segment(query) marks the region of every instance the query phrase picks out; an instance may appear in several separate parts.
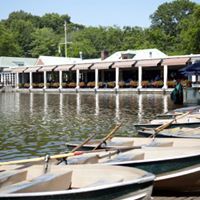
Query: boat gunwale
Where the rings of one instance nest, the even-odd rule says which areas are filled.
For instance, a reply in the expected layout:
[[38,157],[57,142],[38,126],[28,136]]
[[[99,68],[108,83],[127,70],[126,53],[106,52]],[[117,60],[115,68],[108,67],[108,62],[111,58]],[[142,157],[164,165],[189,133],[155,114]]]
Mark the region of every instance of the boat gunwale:
[[114,188],[115,187],[122,187],[130,185],[141,184],[147,183],[148,182],[152,182],[152,186],[153,186],[153,182],[155,179],[155,175],[149,172],[146,172],[143,170],[141,170],[145,172],[143,176],[142,176],[139,178],[133,180],[129,180],[115,183],[105,184],[98,186],[90,186],[82,188],[67,190],[56,191],[42,192],[37,192],[19,193],[14,193],[10,194],[4,193],[0,194],[0,199],[3,198],[7,198],[22,197],[26,198],[27,197],[46,196],[50,196],[48,195],[55,196],[69,194],[84,193],[88,192],[101,190]]

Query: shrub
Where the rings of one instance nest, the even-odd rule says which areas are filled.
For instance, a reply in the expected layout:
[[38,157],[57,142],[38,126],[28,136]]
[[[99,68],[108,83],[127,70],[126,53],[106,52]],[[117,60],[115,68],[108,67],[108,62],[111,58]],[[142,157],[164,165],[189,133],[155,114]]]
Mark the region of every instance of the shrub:
[[43,88],[44,87],[44,83],[38,83],[38,88]]
[[24,86],[24,88],[29,88],[30,86],[30,84],[29,83],[25,83]]
[[181,83],[183,87],[191,87],[192,84],[191,81],[187,80],[181,80]]
[[32,83],[32,86],[33,88],[37,88],[39,84],[37,83]]
[[52,83],[51,86],[53,88],[58,88],[59,87],[59,83],[57,81],[56,83]]
[[124,81],[120,81],[119,83],[119,87],[122,88],[126,87],[125,86],[125,82]]
[[80,82],[79,85],[80,88],[84,88],[86,86],[85,82]]
[[63,84],[62,82],[62,87],[65,88],[69,87],[68,86],[68,85],[65,81]]
[[69,88],[75,88],[76,87],[76,83],[75,82],[71,82],[68,84]]
[[98,82],[98,87],[101,88],[102,88],[104,84],[102,83],[104,82]]
[[130,81],[130,87],[135,88],[138,86],[138,82],[136,81]]
[[155,81],[151,83],[152,86],[158,88],[164,87],[162,86],[164,85],[163,81],[159,80],[161,81]]
[[168,81],[167,84],[169,88],[174,88],[176,86],[176,82],[174,81]]
[[108,82],[107,84],[108,88],[114,88],[115,86],[115,82]]
[[149,85],[149,81],[142,81],[142,87],[147,88]]
[[18,86],[19,88],[23,88],[24,86],[24,84],[23,83],[19,83]]

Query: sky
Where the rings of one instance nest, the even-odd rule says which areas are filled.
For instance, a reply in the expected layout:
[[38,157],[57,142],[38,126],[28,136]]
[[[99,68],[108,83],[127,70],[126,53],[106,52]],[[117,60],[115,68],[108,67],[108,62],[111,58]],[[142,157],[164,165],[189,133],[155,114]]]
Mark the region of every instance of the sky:
[[[71,17],[71,21],[74,23],[82,24],[86,26],[112,26],[114,25],[122,27],[125,26],[132,26],[149,27],[151,23],[149,16],[155,12],[158,6],[166,2],[172,2],[169,0],[0,0],[0,19],[7,19],[10,13],[14,11],[22,10],[31,14],[41,16],[46,13],[50,13],[67,14]],[[192,1],[200,4],[200,0],[194,0]]]

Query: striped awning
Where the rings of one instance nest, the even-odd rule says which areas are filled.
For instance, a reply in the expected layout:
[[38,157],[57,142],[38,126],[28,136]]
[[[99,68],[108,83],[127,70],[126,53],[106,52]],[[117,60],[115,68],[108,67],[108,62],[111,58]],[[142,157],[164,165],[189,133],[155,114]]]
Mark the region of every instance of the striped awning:
[[20,68],[15,68],[11,69],[12,73],[22,73],[28,68],[26,67],[18,67]]
[[112,67],[113,68],[118,68],[116,67],[121,68],[131,68],[136,62],[137,61],[130,60],[128,61],[119,61],[114,63]]
[[96,63],[90,68],[93,69],[109,69],[109,67],[114,63],[112,62],[98,62],[100,63]]
[[66,65],[60,65],[57,67],[56,67],[54,71],[68,71],[75,65],[73,64],[70,64]]
[[42,66],[38,67],[29,67],[23,72],[25,73],[34,72],[38,71],[41,67]]
[[186,65],[187,63],[188,61],[189,63],[190,58],[188,57],[185,57],[181,58],[167,58],[162,60],[164,61],[160,64],[162,65],[175,66],[182,65]]
[[54,66],[44,66],[38,70],[39,72],[50,71],[51,71],[56,68],[55,64]]
[[92,63],[85,63],[83,64],[76,64],[75,67],[72,68],[72,70],[78,70],[76,69],[83,70],[88,70],[89,68],[90,67],[94,64]]
[[135,64],[136,67],[140,66],[145,67],[156,67],[161,61],[161,59],[149,59],[147,60],[141,60],[137,61],[136,66]]

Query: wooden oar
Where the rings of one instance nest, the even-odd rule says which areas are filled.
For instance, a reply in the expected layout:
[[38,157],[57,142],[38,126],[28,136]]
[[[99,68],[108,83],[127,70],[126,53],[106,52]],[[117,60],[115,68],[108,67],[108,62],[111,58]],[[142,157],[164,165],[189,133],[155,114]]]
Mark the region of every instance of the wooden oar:
[[[18,164],[22,164],[31,162],[35,162],[44,161],[46,157],[47,156],[43,156],[43,157],[34,158],[21,160],[11,161],[4,162],[0,162],[0,166],[3,165],[7,165]],[[61,154],[50,156],[50,159],[56,159],[65,158],[78,155],[82,154],[84,152],[74,152],[76,153],[71,153]]]
[[151,135],[154,137],[155,137],[155,135],[159,133],[161,131],[170,126],[173,122],[186,116],[191,112],[187,112],[185,113],[180,116],[174,118],[174,119],[169,122],[165,123],[158,127],[154,129],[154,134]]
[[112,128],[112,130],[107,136],[102,139],[99,143],[93,150],[95,150],[99,148],[104,142],[107,142],[105,141],[112,137],[113,134],[121,127],[122,123],[119,124],[117,124],[113,130]]
[[78,150],[79,149],[84,145],[90,141],[91,139],[95,137],[97,133],[96,133],[92,135],[85,140],[79,145],[74,148],[70,151],[72,153]]

